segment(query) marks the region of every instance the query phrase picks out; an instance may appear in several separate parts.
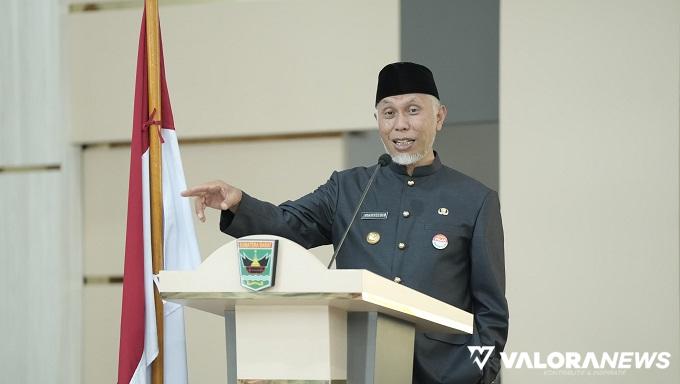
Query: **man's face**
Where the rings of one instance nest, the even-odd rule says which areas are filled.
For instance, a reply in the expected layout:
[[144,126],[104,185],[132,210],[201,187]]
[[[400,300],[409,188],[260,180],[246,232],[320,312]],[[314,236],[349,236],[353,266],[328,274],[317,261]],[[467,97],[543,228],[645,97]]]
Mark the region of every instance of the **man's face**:
[[387,97],[381,100],[377,106],[376,116],[379,132],[386,150],[392,157],[395,162],[402,165],[413,165],[417,166],[431,163],[434,158],[433,145],[436,134],[442,127],[446,114],[446,108],[442,106],[436,107],[438,104],[434,98],[426,94],[414,93]]

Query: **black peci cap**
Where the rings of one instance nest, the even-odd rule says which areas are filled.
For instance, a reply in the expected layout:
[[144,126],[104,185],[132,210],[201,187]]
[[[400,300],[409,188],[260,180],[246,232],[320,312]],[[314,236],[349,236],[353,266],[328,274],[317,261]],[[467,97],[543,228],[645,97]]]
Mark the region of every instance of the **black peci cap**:
[[385,66],[380,72],[378,76],[378,83],[376,95],[376,105],[384,98],[390,96],[413,93],[422,93],[432,95],[439,99],[439,96],[432,72],[426,67],[422,65],[410,62],[397,62]]

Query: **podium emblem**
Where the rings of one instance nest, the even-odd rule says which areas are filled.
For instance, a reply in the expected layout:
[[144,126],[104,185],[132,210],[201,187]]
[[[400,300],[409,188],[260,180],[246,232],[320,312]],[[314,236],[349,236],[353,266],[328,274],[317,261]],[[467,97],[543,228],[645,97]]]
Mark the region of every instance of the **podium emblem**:
[[255,291],[259,291],[271,287],[275,285],[276,260],[278,240],[250,239],[252,240],[237,240],[237,246],[239,262],[240,281],[242,287]]

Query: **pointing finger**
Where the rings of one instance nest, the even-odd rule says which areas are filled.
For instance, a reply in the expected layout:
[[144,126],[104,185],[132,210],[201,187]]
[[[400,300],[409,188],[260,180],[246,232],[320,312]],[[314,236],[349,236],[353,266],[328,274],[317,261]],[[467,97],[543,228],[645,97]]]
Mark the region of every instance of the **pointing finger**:
[[185,197],[189,197],[200,196],[209,191],[208,187],[204,186],[195,186],[197,187],[193,187],[181,192],[181,195]]

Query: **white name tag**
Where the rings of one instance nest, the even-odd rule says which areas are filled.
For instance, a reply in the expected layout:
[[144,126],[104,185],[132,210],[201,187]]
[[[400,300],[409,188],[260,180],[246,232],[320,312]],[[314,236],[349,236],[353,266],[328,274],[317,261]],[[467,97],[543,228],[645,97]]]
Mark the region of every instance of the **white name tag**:
[[386,220],[388,216],[388,212],[361,212],[361,216],[360,219],[363,220]]

